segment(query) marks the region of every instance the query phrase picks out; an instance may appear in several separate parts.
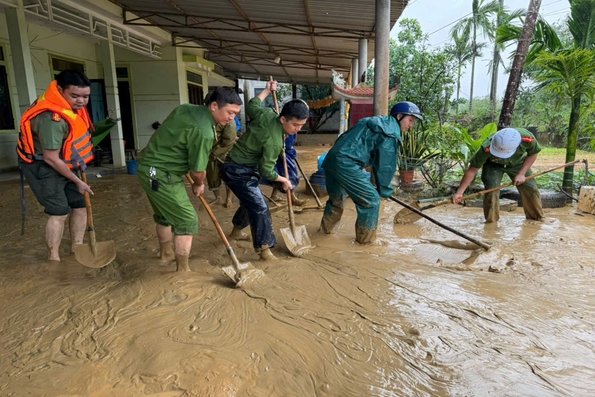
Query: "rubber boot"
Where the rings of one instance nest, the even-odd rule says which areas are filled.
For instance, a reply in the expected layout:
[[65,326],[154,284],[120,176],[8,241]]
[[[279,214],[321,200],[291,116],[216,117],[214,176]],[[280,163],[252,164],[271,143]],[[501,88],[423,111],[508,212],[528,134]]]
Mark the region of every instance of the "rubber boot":
[[160,247],[160,258],[162,262],[162,263],[167,264],[175,260],[175,255],[173,247],[172,242],[171,240],[168,241],[159,243]]
[[270,198],[274,201],[280,201],[284,199],[286,197],[277,189],[275,188],[274,187]]
[[483,205],[484,217],[487,223],[493,223],[498,222],[499,218],[499,191],[494,192],[486,193],[483,200]]
[[175,255],[176,267],[176,271],[191,271],[191,270],[188,263],[189,261],[189,255],[181,255],[177,254]]
[[356,226],[356,241],[360,244],[370,244],[375,241],[376,235],[376,229],[362,227]]
[[277,259],[273,254],[270,249],[267,245],[263,245],[260,250],[259,254],[260,258],[260,260],[265,261],[273,261]]
[[236,226],[234,226],[232,230],[232,231],[228,237],[231,240],[236,240],[250,241],[250,236],[243,232],[241,231],[243,230]]

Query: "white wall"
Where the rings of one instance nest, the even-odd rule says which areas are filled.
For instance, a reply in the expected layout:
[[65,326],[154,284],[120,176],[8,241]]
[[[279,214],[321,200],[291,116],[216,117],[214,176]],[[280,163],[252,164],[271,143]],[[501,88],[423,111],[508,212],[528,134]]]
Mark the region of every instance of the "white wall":
[[[84,37],[71,35],[58,30],[53,30],[39,24],[27,23],[28,38],[31,49],[31,57],[33,65],[36,90],[38,95],[43,93],[52,79],[51,72],[50,55],[71,59],[85,64],[86,74],[91,78],[100,78],[101,69],[98,63],[97,45]],[[17,157],[15,149],[17,137],[18,121],[20,117],[16,84],[14,77],[14,73],[5,16],[4,12],[0,12],[0,44],[4,49],[11,94],[13,113],[16,129],[11,131],[0,131],[0,171],[17,168]]]
[[132,85],[134,116],[134,126],[137,137],[136,147],[140,150],[146,146],[151,136],[155,131],[151,126],[155,121],[162,123],[172,110],[181,103],[188,103],[188,96],[185,69],[181,49],[169,46],[162,48],[162,60],[151,59],[118,47],[114,47],[117,66],[129,66]]

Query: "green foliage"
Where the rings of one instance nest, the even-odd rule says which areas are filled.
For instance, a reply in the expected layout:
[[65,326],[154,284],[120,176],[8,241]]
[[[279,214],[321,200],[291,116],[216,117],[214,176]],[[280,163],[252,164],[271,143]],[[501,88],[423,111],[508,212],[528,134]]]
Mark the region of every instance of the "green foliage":
[[[417,20],[405,18],[398,23],[400,29],[397,40],[390,39],[389,50],[389,75],[399,79],[399,87],[395,101],[391,103],[404,100],[413,102],[419,106],[429,122],[444,120],[450,106],[450,98],[454,92],[456,81],[456,66],[453,54],[443,48],[430,49],[427,40],[427,36],[423,33]],[[367,75],[369,84],[373,84],[373,67],[369,67]]]
[[431,133],[430,130],[424,130],[423,127],[415,126],[406,131],[401,131],[401,142],[399,146],[398,161],[399,169],[406,170],[410,170],[418,168],[430,159],[431,159],[439,155],[439,152],[432,148],[428,138]]

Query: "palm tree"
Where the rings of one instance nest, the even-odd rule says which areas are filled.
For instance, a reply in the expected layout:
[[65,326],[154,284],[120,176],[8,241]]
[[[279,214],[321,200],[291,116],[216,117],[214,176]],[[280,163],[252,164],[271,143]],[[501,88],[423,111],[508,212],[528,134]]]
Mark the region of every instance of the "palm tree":
[[[493,58],[490,64],[491,72],[490,99],[492,110],[492,119],[496,118],[495,117],[497,101],[497,96],[498,74],[500,64],[504,64],[500,54],[504,49],[504,45],[495,40],[494,39]],[[504,6],[504,0],[499,0],[499,4],[500,8],[496,14],[495,25],[496,29],[503,25],[508,23],[515,19],[525,15],[525,11],[521,9],[510,12]]]
[[[539,68],[535,78],[540,84],[538,88],[565,95],[570,101],[571,107],[567,136],[566,151],[566,162],[574,161],[576,154],[576,143],[578,138],[580,114],[584,109],[582,102],[595,94],[595,0],[571,0],[571,14],[566,24],[573,38],[573,42],[566,48],[562,48],[561,42],[554,29],[542,21],[538,21],[531,43],[531,48],[527,56],[526,63],[532,62]],[[572,182],[574,166],[569,166],[564,170],[563,189],[568,193],[572,193]],[[513,37],[518,28],[508,26],[502,28],[502,36],[498,30],[498,41],[503,42]]]
[[[456,99],[458,104],[460,97],[460,82],[463,68],[473,57],[473,49],[469,39],[469,34],[464,32],[460,33],[456,31],[452,31],[452,37],[454,44],[450,46],[449,51],[454,57],[457,67],[457,82]],[[485,45],[484,43],[480,43],[482,49]]]
[[477,40],[478,31],[491,39],[494,35],[495,28],[490,16],[497,13],[500,7],[498,1],[493,0],[486,3],[485,0],[472,0],[472,12],[470,16],[459,21],[451,30],[451,36],[455,31],[461,36],[467,36],[471,38],[472,57],[471,61],[472,65],[470,90],[469,111],[470,114],[472,110],[475,69],[475,61],[478,56],[478,52],[479,48]]

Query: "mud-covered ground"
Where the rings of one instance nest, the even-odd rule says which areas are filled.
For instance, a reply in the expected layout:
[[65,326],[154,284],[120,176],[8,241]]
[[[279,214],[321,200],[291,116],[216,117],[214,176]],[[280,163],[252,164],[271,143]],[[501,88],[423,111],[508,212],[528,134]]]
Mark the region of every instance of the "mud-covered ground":
[[[45,261],[44,228],[46,217],[27,188],[27,233],[21,238],[18,181],[0,183],[0,355],[0,396],[440,396],[592,396],[595,389],[595,273],[594,216],[577,214],[574,206],[545,211],[551,222],[526,222],[521,209],[503,213],[499,225],[484,225],[481,210],[448,205],[426,212],[446,224],[493,245],[488,252],[476,251],[464,240],[422,219],[411,225],[393,225],[393,216],[401,207],[383,200],[378,244],[363,247],[353,243],[355,210],[350,201],[337,235],[319,234],[320,211],[296,213],[297,225],[305,225],[315,247],[303,258],[290,257],[278,232],[279,244],[273,250],[280,260],[266,265],[258,261],[249,242],[233,243],[239,258],[264,271],[265,277],[236,289],[219,269],[231,263],[207,215],[195,198],[202,229],[194,239],[189,273],[175,273],[175,265],[162,266],[157,258],[158,245],[149,205],[134,176],[117,173],[89,181],[95,193],[92,198],[98,241],[114,240],[118,253],[115,262],[102,269],[87,269],[65,254],[60,264]],[[315,168],[315,155],[325,148],[299,148],[298,153],[309,175]],[[234,209],[213,207],[224,229],[229,232]],[[273,212],[275,228],[287,227],[286,211]],[[71,247],[66,231],[62,249]]]

